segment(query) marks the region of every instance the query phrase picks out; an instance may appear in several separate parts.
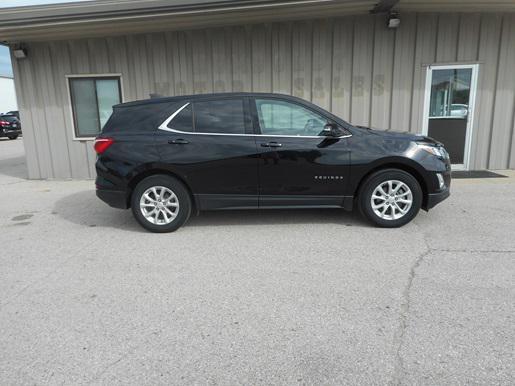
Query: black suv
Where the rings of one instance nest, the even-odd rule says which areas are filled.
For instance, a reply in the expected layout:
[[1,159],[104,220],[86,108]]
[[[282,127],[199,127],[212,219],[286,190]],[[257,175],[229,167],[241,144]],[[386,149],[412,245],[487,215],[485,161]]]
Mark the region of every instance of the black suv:
[[252,93],[230,93],[160,98],[115,105],[112,115],[95,142],[97,176],[96,180],[97,196],[113,207],[131,208],[138,222],[146,229],[156,232],[174,231],[186,222],[192,212],[220,209],[315,208],[343,208],[350,211],[356,205],[364,216],[380,227],[400,227],[415,217],[420,208],[427,210],[449,196],[450,178],[450,161],[447,153],[441,144],[428,137],[412,134],[378,131],[352,125],[315,105],[298,98],[284,95]]
[[12,140],[16,139],[21,133],[21,124],[18,117],[14,114],[7,113],[0,115],[0,137],[7,137]]

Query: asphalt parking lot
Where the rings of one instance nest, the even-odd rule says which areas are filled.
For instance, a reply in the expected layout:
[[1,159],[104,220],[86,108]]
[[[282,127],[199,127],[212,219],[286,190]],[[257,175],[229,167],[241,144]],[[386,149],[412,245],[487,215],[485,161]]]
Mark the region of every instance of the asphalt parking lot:
[[0,140],[0,384],[389,384],[515,384],[515,173],[506,179],[454,180],[451,198],[401,229],[388,230],[371,227],[355,214],[330,210],[210,212],[194,218],[174,234],[150,234],[138,226],[129,212],[111,209],[95,197],[93,181],[26,181],[22,138],[15,141]]

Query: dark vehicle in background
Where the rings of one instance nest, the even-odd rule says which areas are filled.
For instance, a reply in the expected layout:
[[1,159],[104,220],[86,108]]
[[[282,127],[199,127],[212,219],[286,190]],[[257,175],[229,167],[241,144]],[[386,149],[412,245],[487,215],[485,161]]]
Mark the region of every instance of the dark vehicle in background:
[[7,137],[12,140],[16,139],[21,133],[21,123],[19,119],[16,115],[7,113],[9,114],[4,114],[0,115],[0,137]]
[[146,229],[156,232],[174,231],[186,222],[192,212],[222,209],[315,208],[340,208],[351,210],[356,206],[368,220],[380,227],[399,227],[414,219],[420,208],[428,210],[449,196],[451,178],[449,157],[442,145],[430,138],[412,134],[378,131],[352,125],[315,105],[295,97],[274,94],[230,93],[162,98],[126,103],[115,106],[112,115],[95,142],[97,161],[96,193],[99,198],[115,208],[131,208],[136,219]]

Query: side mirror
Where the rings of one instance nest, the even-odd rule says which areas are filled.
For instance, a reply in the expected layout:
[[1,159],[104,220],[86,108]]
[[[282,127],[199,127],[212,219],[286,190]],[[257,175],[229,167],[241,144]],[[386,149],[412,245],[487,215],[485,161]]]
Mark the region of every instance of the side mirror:
[[323,131],[324,135],[331,137],[339,137],[343,135],[342,131],[336,124],[332,123],[327,123],[324,127]]

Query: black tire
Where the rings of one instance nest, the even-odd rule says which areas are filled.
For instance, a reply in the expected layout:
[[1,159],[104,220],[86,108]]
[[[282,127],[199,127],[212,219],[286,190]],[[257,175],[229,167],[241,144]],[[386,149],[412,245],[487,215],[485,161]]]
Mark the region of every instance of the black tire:
[[8,139],[10,140],[14,140],[18,138],[18,135],[14,135],[16,136],[9,136]]
[[[190,217],[192,204],[190,195],[187,189],[180,181],[173,177],[165,175],[154,175],[146,178],[139,182],[132,193],[131,200],[131,207],[134,216],[141,226],[150,231],[158,233],[173,232],[183,225]],[[164,187],[173,192],[179,205],[176,217],[167,224],[156,224],[147,219],[143,214],[140,205],[140,201],[144,192],[153,187]],[[161,214],[159,219],[163,219]]]
[[[418,213],[422,204],[423,194],[421,187],[416,178],[412,175],[402,170],[396,169],[384,169],[370,175],[364,182],[360,190],[358,197],[359,207],[360,211],[364,217],[375,225],[380,227],[391,228],[400,227],[410,222]],[[380,184],[385,183],[390,180],[400,181],[408,186],[411,191],[412,197],[412,202],[411,206],[406,213],[399,218],[395,219],[388,219],[382,218],[376,213],[372,207],[372,195],[374,191]],[[388,209],[386,214],[391,213],[392,209]],[[381,200],[375,202],[380,204]]]

